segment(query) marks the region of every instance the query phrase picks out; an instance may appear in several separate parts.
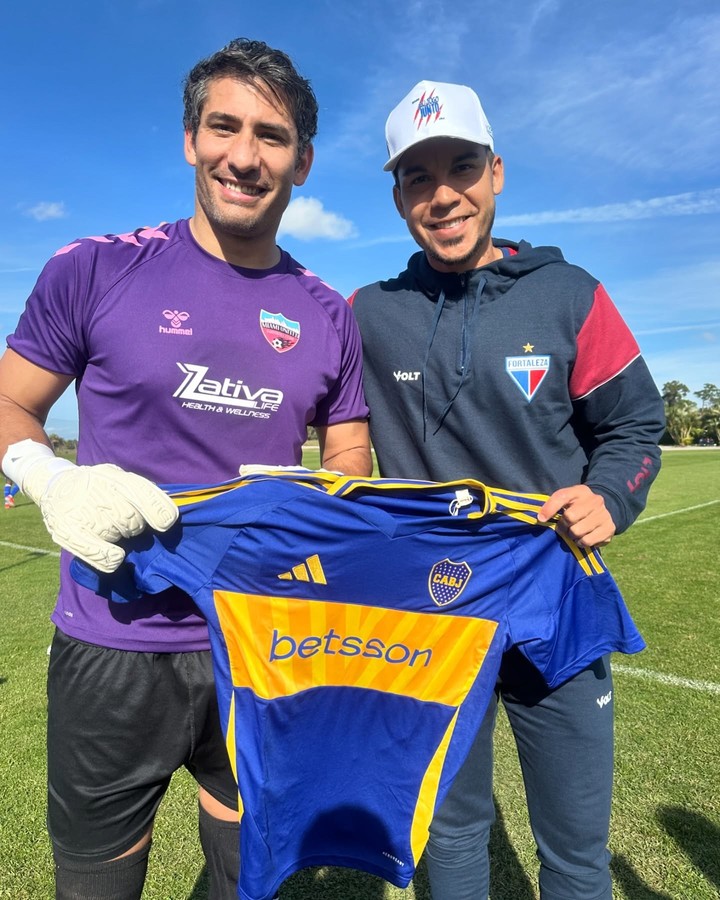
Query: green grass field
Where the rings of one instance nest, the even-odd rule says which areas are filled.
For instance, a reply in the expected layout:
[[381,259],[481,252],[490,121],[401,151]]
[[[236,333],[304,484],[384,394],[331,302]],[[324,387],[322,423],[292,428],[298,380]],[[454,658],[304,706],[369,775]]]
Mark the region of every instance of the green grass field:
[[[710,900],[720,897],[720,620],[718,548],[720,504],[720,449],[664,452],[663,467],[645,513],[630,532],[616,539],[604,554],[649,645],[641,655],[615,658],[617,769],[611,841],[616,897],[632,900]],[[46,652],[52,633],[49,617],[57,586],[57,555],[34,506],[18,494],[16,509],[0,512],[0,590],[4,622],[0,637],[0,797],[0,899],[42,900],[53,897],[51,856],[44,828],[45,792],[44,749]],[[496,739],[496,794],[499,819],[492,839],[492,900],[533,900],[536,866],[516,756],[506,721],[501,717]],[[144,897],[148,900],[202,900],[208,896],[202,856],[196,835],[194,786],[187,773],[177,773],[156,823],[152,858]],[[281,892],[282,900],[430,900],[422,863],[412,886],[404,892],[362,873],[339,869],[304,870],[287,881]],[[308,454],[306,465],[317,465],[317,455]]]

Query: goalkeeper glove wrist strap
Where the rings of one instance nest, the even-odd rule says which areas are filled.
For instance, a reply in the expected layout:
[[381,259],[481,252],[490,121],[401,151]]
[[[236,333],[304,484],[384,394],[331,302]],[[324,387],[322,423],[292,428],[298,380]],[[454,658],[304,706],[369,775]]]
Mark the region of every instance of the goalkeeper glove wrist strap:
[[37,503],[45,489],[55,475],[69,468],[75,468],[74,464],[68,460],[57,457],[47,445],[30,439],[26,439],[10,445],[2,461],[2,469],[6,476],[19,486],[24,493]]

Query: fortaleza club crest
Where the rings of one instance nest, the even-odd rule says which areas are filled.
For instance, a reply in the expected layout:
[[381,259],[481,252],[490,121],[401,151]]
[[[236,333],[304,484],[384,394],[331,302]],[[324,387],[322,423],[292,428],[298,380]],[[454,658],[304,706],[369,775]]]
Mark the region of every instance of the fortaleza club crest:
[[298,343],[300,336],[300,323],[290,320],[280,313],[271,313],[261,309],[260,314],[260,328],[266,340],[277,352],[282,353],[291,349]]
[[445,606],[458,598],[466,586],[472,571],[466,562],[454,562],[446,558],[432,566],[428,581],[429,592],[436,605]]
[[506,370],[517,386],[522,392],[528,401],[531,401],[548,373],[550,365],[550,355],[534,355],[532,356],[524,356],[506,357]]

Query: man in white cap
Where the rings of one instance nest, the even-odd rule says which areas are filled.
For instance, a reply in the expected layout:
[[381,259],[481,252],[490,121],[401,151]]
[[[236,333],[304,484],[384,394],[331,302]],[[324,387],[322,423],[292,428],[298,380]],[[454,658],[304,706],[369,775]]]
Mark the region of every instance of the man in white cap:
[[[492,238],[495,198],[503,188],[503,162],[494,152],[493,134],[475,91],[462,85],[422,81],[392,111],[385,126],[389,158],[384,170],[394,173],[394,203],[420,249],[397,277],[360,288],[351,298],[364,343],[364,389],[371,412],[371,434],[382,476],[445,481],[473,477],[495,487],[550,495],[539,515],[541,522],[558,515],[558,527],[581,548],[600,547],[629,526],[645,506],[648,490],[660,466],[658,443],[664,429],[663,404],[633,337],[599,281],[564,260],[559,250]],[[516,738],[540,864],[539,883],[542,900],[609,900],[612,892],[607,845],[613,774],[613,695],[608,649],[600,646],[585,670],[551,692],[517,647],[505,654],[495,697],[469,757],[434,820],[426,856],[434,900],[480,900],[489,894],[488,838],[494,815],[492,788],[492,738],[498,699],[503,701]],[[584,623],[560,623],[566,640]]]

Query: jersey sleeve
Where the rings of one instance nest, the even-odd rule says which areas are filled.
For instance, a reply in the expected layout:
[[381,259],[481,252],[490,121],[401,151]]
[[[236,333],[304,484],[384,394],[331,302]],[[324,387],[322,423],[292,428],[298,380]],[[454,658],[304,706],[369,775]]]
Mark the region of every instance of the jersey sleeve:
[[281,485],[270,496],[263,494],[244,503],[238,503],[237,490],[248,481],[236,480],[210,485],[187,484],[161,485],[180,509],[180,519],[168,532],[157,533],[147,529],[141,534],[121,543],[126,552],[125,562],[113,573],[102,574],[76,558],[71,562],[71,575],[75,581],[105,598],[119,603],[141,599],[144,595],[159,593],[171,587],[177,587],[198,601],[203,588],[210,582],[216,569],[227,553],[240,528],[247,522],[269,510],[276,508],[288,488]]
[[30,362],[54,372],[77,377],[82,374],[86,358],[85,317],[90,279],[88,273],[91,268],[86,259],[86,248],[76,242],[58,251],[46,264],[27,302],[14,333],[7,338],[8,346]]
[[510,593],[508,614],[510,641],[538,669],[550,688],[557,687],[605,654],[611,652],[634,653],[644,649],[645,643],[632,618],[618,587],[597,551],[580,549],[550,528],[535,529],[532,540],[523,539],[520,531],[508,538],[515,564],[515,575]]
[[578,333],[576,358],[569,384],[574,410],[574,426],[589,460],[584,482],[604,498],[618,534],[627,529],[645,507],[649,488],[660,468],[659,441],[665,430],[663,402],[634,337],[602,286],[598,283],[590,310]]
[[348,304],[341,297],[336,320],[336,329],[340,346],[340,360],[337,378],[326,396],[318,405],[312,425],[317,426],[331,425],[357,419],[367,418],[369,411],[365,401],[362,383],[362,348],[358,326]]
[[78,559],[73,559],[70,567],[71,575],[76,582],[113,602],[125,603],[142,599],[146,594],[157,594],[175,586],[195,599],[211,577],[235,536],[234,529],[219,526],[185,527],[176,524],[170,531],[160,534],[147,531],[138,537],[124,543],[127,553],[125,562],[114,573],[102,574]]

